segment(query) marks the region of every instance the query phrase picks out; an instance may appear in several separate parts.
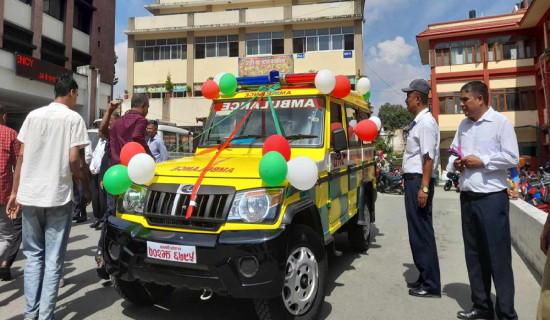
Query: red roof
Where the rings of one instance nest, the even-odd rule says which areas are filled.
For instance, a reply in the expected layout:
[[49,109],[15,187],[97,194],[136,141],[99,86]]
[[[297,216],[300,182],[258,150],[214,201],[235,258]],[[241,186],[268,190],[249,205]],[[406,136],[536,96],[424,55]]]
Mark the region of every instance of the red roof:
[[474,32],[478,32],[485,31],[488,29],[495,29],[515,27],[519,27],[519,22],[522,16],[515,16],[512,18],[503,20],[483,22],[475,23],[471,23],[446,27],[442,27],[435,29],[427,29],[417,35],[418,38],[434,36],[441,35],[448,35],[453,33]]

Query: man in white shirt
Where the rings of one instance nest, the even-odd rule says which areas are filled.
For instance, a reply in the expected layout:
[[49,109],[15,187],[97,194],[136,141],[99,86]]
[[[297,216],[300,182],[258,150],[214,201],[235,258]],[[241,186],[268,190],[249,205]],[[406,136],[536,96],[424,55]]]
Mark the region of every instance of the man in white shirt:
[[440,271],[432,219],[432,202],[434,194],[434,184],[439,155],[439,147],[440,135],[438,126],[428,107],[428,95],[431,88],[428,82],[422,79],[414,79],[408,87],[402,90],[407,93],[406,105],[409,112],[415,116],[407,132],[406,148],[403,158],[403,174],[405,194],[405,204],[410,244],[414,263],[419,272],[418,281],[407,283],[410,295],[418,297],[441,297]]
[[[18,139],[22,144],[16,166],[12,190],[7,207],[8,215],[15,219],[22,204],[23,251],[27,259],[24,275],[24,291],[26,299],[25,319],[53,319],[59,283],[62,276],[63,267],[72,218],[73,178],[76,182],[82,179],[79,150],[90,143],[83,118],[76,112],[68,108],[75,108],[78,95],[78,85],[70,75],[57,76],[55,87],[55,100],[49,105],[30,112],[21,127]],[[86,182],[84,189],[89,204],[90,192]]]
[[[461,106],[466,117],[459,126],[451,146],[458,150],[461,146],[461,154],[450,156],[447,170],[453,172],[460,171],[462,227],[466,261],[472,294],[473,309],[458,312],[457,317],[461,319],[493,319],[495,310],[499,319],[518,319],[514,306],[514,284],[511,257],[511,246],[507,173],[508,168],[517,166],[519,157],[518,146],[514,128],[507,118],[487,105],[488,97],[488,88],[482,81],[471,81],[461,88]],[[497,298],[495,309],[491,300],[491,277],[494,283]]]

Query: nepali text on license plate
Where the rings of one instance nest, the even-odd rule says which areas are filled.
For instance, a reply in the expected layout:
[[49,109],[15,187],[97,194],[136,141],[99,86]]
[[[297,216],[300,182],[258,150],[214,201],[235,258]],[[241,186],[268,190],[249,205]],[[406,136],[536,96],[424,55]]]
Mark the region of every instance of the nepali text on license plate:
[[165,244],[147,241],[147,257],[157,259],[169,261],[179,262],[186,263],[196,263],[196,247],[194,246],[177,245],[169,244]]

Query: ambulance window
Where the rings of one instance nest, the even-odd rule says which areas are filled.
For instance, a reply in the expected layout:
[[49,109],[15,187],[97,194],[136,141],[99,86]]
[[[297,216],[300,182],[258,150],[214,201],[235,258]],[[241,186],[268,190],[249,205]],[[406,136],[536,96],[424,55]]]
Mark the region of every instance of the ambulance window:
[[[351,147],[359,147],[361,144],[360,140],[354,132],[353,129],[357,123],[358,115],[358,109],[349,105],[346,105],[346,120],[348,136],[348,145]],[[351,121],[354,120],[353,122]]]
[[340,104],[335,102],[331,101],[330,108],[330,118],[331,122],[330,127],[330,135],[331,147],[333,146],[332,135],[332,131],[336,129],[343,128],[342,123],[342,108]]

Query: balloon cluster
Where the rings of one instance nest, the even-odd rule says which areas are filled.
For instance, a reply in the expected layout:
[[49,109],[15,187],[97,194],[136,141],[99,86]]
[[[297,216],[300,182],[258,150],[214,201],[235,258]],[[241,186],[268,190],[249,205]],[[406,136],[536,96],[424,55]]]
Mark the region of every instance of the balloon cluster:
[[207,80],[203,85],[201,90],[204,97],[208,99],[214,99],[219,96],[220,92],[226,96],[230,96],[234,94],[237,88],[238,83],[236,78],[233,74],[229,73],[225,73],[221,72],[216,75],[213,80]]
[[277,186],[283,183],[285,179],[298,190],[307,190],[312,188],[317,181],[318,175],[318,171],[316,163],[310,158],[306,156],[300,156],[290,160],[291,152],[290,146],[286,138],[280,135],[272,135],[266,140],[262,149],[263,156],[259,165],[259,173],[262,180],[267,186]]
[[363,96],[367,102],[369,98],[370,98],[371,94],[370,90],[371,86],[370,80],[368,78],[364,77],[358,80],[356,85],[356,89],[359,94],[363,95]]
[[[331,94],[337,98],[343,98],[347,96],[351,91],[351,84],[348,78],[342,75],[334,76],[332,72],[326,69],[321,69],[317,74],[315,78],[315,85],[319,92],[323,94]],[[370,88],[371,84],[369,78],[363,77],[357,81],[356,88],[358,93],[362,95],[367,101],[370,97]]]
[[[351,129],[357,136],[360,139],[367,142],[373,141],[377,136],[378,132],[381,127],[381,120],[375,116],[371,116],[370,118],[361,121],[357,123],[355,120],[350,121],[350,127],[348,127],[348,134]],[[352,126],[354,121],[355,126]]]
[[128,190],[132,184],[132,182],[136,184],[146,184],[154,177],[155,169],[155,161],[150,155],[146,154],[143,146],[136,142],[127,142],[121,150],[120,156],[121,164],[115,165],[109,168],[105,173],[103,180],[104,187],[110,194],[117,195],[122,194]]

